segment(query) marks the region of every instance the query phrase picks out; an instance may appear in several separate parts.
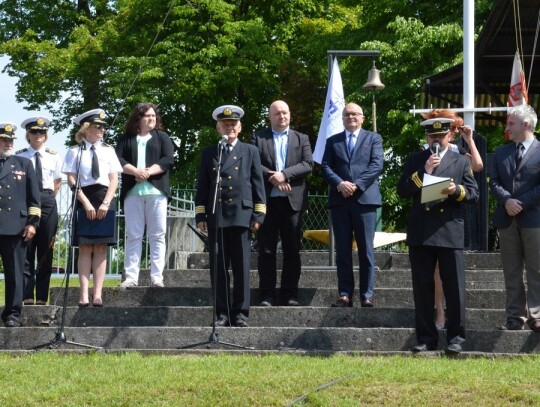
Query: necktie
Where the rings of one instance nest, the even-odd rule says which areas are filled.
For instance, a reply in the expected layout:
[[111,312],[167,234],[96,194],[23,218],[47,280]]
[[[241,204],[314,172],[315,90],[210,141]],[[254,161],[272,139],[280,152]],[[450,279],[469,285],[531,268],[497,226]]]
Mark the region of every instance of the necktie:
[[352,157],[353,152],[355,144],[354,142],[353,133],[350,133],[349,136],[348,145],[348,149],[349,157]]
[[39,188],[40,191],[43,191],[43,176],[42,171],[41,156],[40,152],[35,152],[35,170]]
[[516,168],[518,168],[522,159],[523,154],[524,146],[522,143],[518,143],[516,150]]
[[0,159],[0,169],[2,169],[6,160],[7,159]]
[[98,179],[100,175],[98,158],[97,157],[95,150],[95,146],[93,145],[92,144],[91,149],[93,154],[92,159],[92,170],[91,168],[92,177],[96,180]]
[[232,146],[231,144],[227,144],[226,146],[226,150],[227,156],[230,155],[230,154],[232,150]]

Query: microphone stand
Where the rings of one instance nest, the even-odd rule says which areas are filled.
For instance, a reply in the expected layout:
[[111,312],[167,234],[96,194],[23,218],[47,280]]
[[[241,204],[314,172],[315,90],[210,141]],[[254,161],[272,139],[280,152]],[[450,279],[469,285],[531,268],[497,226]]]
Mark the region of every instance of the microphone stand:
[[[221,218],[222,214],[221,209],[221,201],[218,197],[218,191],[220,190],[221,182],[221,172],[223,151],[226,147],[222,142],[227,140],[227,136],[223,136],[218,143],[218,165],[214,184],[215,186],[212,207],[212,215],[215,215],[215,223],[214,228],[215,232],[211,243],[213,248],[213,269],[211,270],[213,283],[212,286],[213,301],[212,314],[212,330],[208,340],[180,347],[177,349],[187,349],[205,345],[209,348],[213,344],[223,345],[243,349],[253,350],[255,348],[223,341],[219,340],[219,335],[216,329],[217,288],[217,270],[218,237],[219,227],[221,223]],[[224,273],[228,273],[226,269]],[[224,255],[223,250],[221,255]]]
[[81,143],[78,154],[78,159],[76,171],[76,181],[72,199],[71,206],[68,211],[69,215],[69,224],[71,229],[70,238],[70,245],[69,249],[65,276],[66,282],[63,299],[61,321],[56,333],[54,339],[47,343],[32,348],[33,350],[48,349],[55,349],[64,344],[82,347],[92,349],[103,349],[102,347],[85,344],[67,340],[64,329],[67,308],[70,277],[73,268],[74,248],[74,241],[75,224],[77,221],[75,210],[77,198],[77,193],[80,188],[80,167],[83,151],[86,150],[86,145],[84,139]]

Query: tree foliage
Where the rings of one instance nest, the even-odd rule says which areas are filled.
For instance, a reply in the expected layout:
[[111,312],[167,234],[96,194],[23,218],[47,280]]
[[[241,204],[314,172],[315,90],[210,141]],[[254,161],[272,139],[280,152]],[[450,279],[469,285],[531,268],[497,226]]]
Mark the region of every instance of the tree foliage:
[[[405,203],[397,198],[395,188],[404,157],[418,148],[422,136],[417,119],[407,112],[414,105],[419,106],[421,89],[424,78],[462,61],[462,0],[451,0],[436,3],[417,0],[354,1],[350,0],[277,0],[268,2],[257,0],[199,0],[159,2],[154,0],[89,0],[44,2],[33,0],[4,0],[0,5],[0,53],[12,57],[6,73],[18,78],[17,99],[32,109],[47,108],[54,113],[56,130],[70,127],[71,118],[85,110],[100,106],[114,119],[113,144],[134,105],[144,100],[158,104],[167,129],[176,141],[176,163],[173,180],[176,186],[193,187],[201,148],[217,141],[211,111],[221,104],[232,103],[241,105],[245,111],[242,136],[247,139],[252,131],[265,125],[268,104],[277,99],[285,99],[291,107],[293,127],[310,135],[314,146],[323,107],[328,75],[327,49],[380,50],[376,63],[386,88],[375,95],[377,103],[377,129],[383,136],[388,157],[382,179],[385,229],[404,229]],[[361,89],[373,61],[368,58],[348,58],[339,59],[347,100],[360,103],[367,114],[366,127],[371,127],[372,95]],[[478,31],[485,19],[492,0],[478,0],[476,5]],[[327,189],[316,170],[309,180],[311,192],[323,192]]]

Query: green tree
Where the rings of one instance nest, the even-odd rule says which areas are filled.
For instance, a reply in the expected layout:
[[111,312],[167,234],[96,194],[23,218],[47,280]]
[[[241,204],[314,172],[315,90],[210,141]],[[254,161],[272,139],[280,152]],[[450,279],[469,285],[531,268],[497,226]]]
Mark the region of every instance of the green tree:
[[[83,111],[98,106],[104,108],[115,121],[109,136],[113,144],[134,104],[143,101],[158,103],[167,129],[176,142],[176,163],[172,184],[181,187],[194,187],[201,148],[217,141],[211,111],[222,103],[240,104],[245,110],[242,137],[247,139],[253,130],[265,126],[267,107],[275,99],[285,99],[291,107],[293,127],[310,135],[314,146],[323,107],[328,75],[327,49],[379,49],[381,54],[377,62],[386,88],[377,94],[378,130],[383,136],[388,157],[382,179],[385,229],[404,230],[407,202],[401,202],[396,195],[395,188],[403,160],[419,146],[422,135],[417,120],[407,112],[413,105],[420,106],[420,95],[424,78],[461,61],[462,33],[462,0],[451,0],[436,3],[417,0],[354,1],[350,0],[278,0],[267,2],[256,0],[200,0],[160,2],[153,0],[59,0],[51,4],[29,0],[4,0],[0,5],[0,53],[12,57],[6,71],[19,79],[17,99],[33,109],[46,107],[54,112],[56,130],[69,127],[71,118]],[[371,95],[361,89],[372,61],[368,58],[342,58],[340,64],[347,99],[361,104],[367,114],[366,127],[371,127]],[[476,0],[478,31],[486,17],[492,0]],[[324,192],[327,188],[316,169],[309,181],[311,192]]]

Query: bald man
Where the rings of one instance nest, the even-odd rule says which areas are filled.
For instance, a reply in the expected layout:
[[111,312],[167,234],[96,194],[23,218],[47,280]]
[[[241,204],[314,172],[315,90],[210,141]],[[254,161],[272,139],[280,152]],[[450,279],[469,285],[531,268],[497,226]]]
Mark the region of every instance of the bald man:
[[278,304],[276,255],[278,240],[282,239],[283,261],[279,294],[279,304],[287,306],[299,306],[298,289],[301,272],[300,245],[302,222],[302,216],[307,206],[307,190],[305,178],[313,169],[312,152],[308,136],[290,128],[290,107],[283,101],[278,100],[271,104],[269,110],[269,119],[271,127],[254,133],[251,143],[259,148],[267,201],[267,212],[265,220],[258,233],[258,243],[259,255],[258,259],[259,285],[261,293],[261,306],[270,306]]

